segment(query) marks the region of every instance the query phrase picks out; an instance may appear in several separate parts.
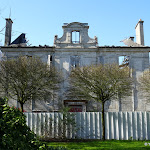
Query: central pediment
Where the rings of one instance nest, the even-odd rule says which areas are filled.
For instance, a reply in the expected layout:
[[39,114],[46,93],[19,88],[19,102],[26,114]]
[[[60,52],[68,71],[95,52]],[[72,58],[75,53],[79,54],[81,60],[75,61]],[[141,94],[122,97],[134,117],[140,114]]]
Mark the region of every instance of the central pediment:
[[71,23],[64,23],[63,27],[62,25],[63,31],[63,36],[60,38],[58,38],[57,34],[54,39],[54,46],[58,47],[59,48],[65,48],[63,47],[68,48],[66,47],[77,48],[81,47],[84,48],[88,48],[92,47],[92,48],[97,46],[97,37],[94,37],[93,39],[89,37],[88,33],[88,29],[89,29],[88,23],[73,22]]

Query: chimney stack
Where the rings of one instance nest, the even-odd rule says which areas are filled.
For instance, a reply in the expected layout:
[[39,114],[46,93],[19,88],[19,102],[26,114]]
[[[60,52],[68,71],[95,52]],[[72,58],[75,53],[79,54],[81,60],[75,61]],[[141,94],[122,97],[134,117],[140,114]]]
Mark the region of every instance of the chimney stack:
[[134,37],[129,37],[129,39],[131,39],[134,43]]
[[6,18],[6,24],[5,37],[5,42],[4,46],[7,46],[11,44],[11,37],[12,25],[13,21],[9,18]]
[[135,28],[136,32],[136,43],[144,46],[144,36],[143,23],[143,22],[145,22],[140,19],[137,24]]

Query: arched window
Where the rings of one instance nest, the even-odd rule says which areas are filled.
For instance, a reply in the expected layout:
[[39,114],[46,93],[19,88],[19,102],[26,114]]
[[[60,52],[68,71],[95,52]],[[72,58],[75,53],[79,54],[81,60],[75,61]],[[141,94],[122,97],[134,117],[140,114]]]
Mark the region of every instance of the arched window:
[[72,43],[80,43],[80,32],[78,31],[72,31]]

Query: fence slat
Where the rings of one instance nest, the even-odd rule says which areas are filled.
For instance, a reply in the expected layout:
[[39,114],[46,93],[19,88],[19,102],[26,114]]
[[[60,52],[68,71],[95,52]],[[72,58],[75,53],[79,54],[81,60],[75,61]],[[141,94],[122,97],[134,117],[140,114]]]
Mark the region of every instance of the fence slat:
[[141,112],[137,112],[137,133],[138,139],[142,139],[143,135],[142,128],[142,123],[143,125],[142,120],[142,116]]
[[94,114],[94,112],[90,112],[90,135],[91,139],[94,139],[95,135],[95,128],[94,130],[95,125]]
[[100,139],[102,139],[102,115],[99,111],[99,122],[100,132],[99,130],[100,134]]
[[85,121],[86,123],[85,118],[85,112],[82,112],[81,117],[81,138],[83,138],[84,139],[86,135],[85,134],[86,128],[85,125],[86,127]]
[[104,119],[105,117],[105,138],[108,139],[109,139],[109,113],[107,112],[106,111],[104,117],[105,115]]
[[127,140],[128,140],[128,129],[127,116],[127,112],[124,112],[123,115],[123,129],[124,133],[122,134],[124,134],[124,138],[122,139]]
[[147,130],[148,140],[150,140],[150,113],[148,111],[147,114],[147,119],[146,117],[147,123]]
[[133,131],[132,133],[133,129],[132,118],[132,113],[131,112],[127,112],[128,124],[128,139],[132,139],[133,137]]
[[114,112],[113,114],[114,120],[114,139],[115,139],[119,140],[119,133],[118,120],[118,112]]
[[54,138],[58,138],[58,113],[54,113]]
[[90,139],[90,113],[86,113],[86,139]]
[[142,123],[143,127],[142,125],[143,133],[143,140],[146,139],[147,140],[148,139],[147,132],[147,118],[146,120],[147,116],[147,113],[146,112],[142,112]]
[[99,139],[100,135],[100,131],[99,122],[99,113],[97,111],[95,114],[95,139]]
[[114,132],[113,119],[113,112],[108,112],[109,116],[109,139],[114,139]]
[[123,116],[122,112],[119,112],[118,115],[118,120],[119,134],[119,140],[123,140]]
[[54,113],[50,113],[50,119],[51,123],[50,124],[51,128],[50,126],[51,132],[51,138],[54,138],[55,131],[54,122],[55,121],[54,118]]

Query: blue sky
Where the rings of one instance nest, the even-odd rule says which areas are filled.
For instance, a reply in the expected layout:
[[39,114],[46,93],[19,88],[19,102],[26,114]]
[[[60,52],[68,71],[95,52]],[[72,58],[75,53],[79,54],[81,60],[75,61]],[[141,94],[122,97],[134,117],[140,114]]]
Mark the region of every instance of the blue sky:
[[[131,36],[135,36],[135,26],[140,18],[141,19],[144,20],[144,29],[145,45],[150,46],[150,0],[77,0],[75,1],[67,0],[9,0],[0,0],[0,30],[5,26],[5,18],[8,18],[11,10],[11,17],[13,21],[13,25],[12,28],[13,32],[12,41],[16,38],[22,33],[26,33],[27,39],[32,46],[42,45],[46,45],[53,46],[54,36],[57,35],[61,37],[63,33],[62,27],[63,23],[77,22],[88,23],[90,27],[89,30],[89,36],[92,38],[97,35],[99,46],[109,45],[110,46],[114,45],[117,46],[125,46],[120,41]],[[4,42],[4,35],[0,34],[1,46]]]

